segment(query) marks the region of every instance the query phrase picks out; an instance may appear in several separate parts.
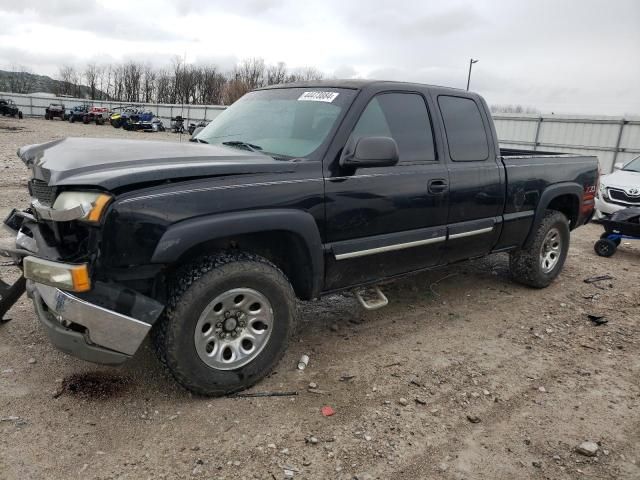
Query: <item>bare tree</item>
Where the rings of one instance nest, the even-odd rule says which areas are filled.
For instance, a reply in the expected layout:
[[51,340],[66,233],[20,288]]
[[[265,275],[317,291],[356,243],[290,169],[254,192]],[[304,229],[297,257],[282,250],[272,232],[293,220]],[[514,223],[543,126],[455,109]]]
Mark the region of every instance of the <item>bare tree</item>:
[[266,68],[263,58],[251,58],[243,60],[240,64],[235,67],[233,74],[234,78],[244,83],[250,91],[251,90],[263,86],[265,78],[265,72]]
[[142,73],[142,66],[134,61],[131,61],[122,66],[123,99],[128,102],[135,102],[139,101],[140,97]]
[[233,103],[242,96],[250,90],[245,82],[237,78],[232,78],[226,82],[222,94],[222,105],[229,105]]
[[313,67],[306,67],[297,70],[289,75],[288,82],[308,81],[319,80],[323,79],[324,75],[321,71]]
[[89,88],[89,94],[91,99],[95,101],[96,97],[97,83],[99,74],[99,70],[98,66],[94,63],[88,63],[84,71],[84,77],[87,83],[86,83]]
[[27,94],[32,92],[35,85],[35,79],[31,70],[23,66],[12,66],[8,81],[8,88],[10,92]]
[[66,95],[75,95],[76,93],[78,76],[73,66],[69,65],[62,65],[59,69],[59,77],[62,84],[60,93]]
[[283,62],[279,62],[275,65],[271,65],[267,67],[266,74],[266,85],[271,85],[285,83],[287,80],[287,71],[286,66]]
[[157,72],[147,63],[143,68],[143,101],[147,103],[151,103],[153,101],[156,84],[156,80]]

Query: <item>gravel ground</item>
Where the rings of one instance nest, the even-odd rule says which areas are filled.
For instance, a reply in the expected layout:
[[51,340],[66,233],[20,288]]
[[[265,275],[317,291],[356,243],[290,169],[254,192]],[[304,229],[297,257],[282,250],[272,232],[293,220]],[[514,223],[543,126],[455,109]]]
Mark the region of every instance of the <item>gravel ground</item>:
[[[251,391],[298,391],[294,397],[202,399],[189,394],[164,375],[148,344],[124,367],[110,368],[89,364],[60,353],[51,346],[25,297],[10,311],[13,321],[0,326],[0,479],[136,479],[140,478],[327,479],[539,479],[640,479],[640,244],[623,244],[612,259],[597,258],[592,247],[601,230],[595,224],[574,231],[565,270],[551,288],[531,290],[509,281],[507,257],[500,255],[423,274],[384,287],[391,305],[374,313],[361,310],[351,295],[338,295],[300,305],[300,333],[275,372]],[[0,217],[29,201],[24,184],[29,174],[14,154],[19,146],[66,136],[107,136],[177,140],[176,134],[123,132],[112,128],[34,119],[0,119]],[[586,456],[575,449],[584,441],[597,442],[595,456]],[[310,354],[309,366],[303,372],[296,370],[297,359],[304,353]],[[587,285],[584,278],[609,273],[614,279]],[[588,320],[587,313],[603,315],[609,322],[598,327]],[[319,412],[326,404],[336,411],[327,418]]]

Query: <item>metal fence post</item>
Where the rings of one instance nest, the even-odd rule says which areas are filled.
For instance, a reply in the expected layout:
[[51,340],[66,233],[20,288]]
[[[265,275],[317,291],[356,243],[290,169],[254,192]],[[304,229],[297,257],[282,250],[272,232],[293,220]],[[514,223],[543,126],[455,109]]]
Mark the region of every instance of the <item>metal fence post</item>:
[[533,150],[536,151],[538,146],[540,130],[541,130],[541,126],[543,119],[541,115],[537,120],[536,133],[535,131],[534,145]]
[[615,169],[615,165],[620,148],[621,141],[625,125],[629,122],[627,120],[623,118],[621,121],[617,139],[613,155],[613,157],[611,169],[611,174]]

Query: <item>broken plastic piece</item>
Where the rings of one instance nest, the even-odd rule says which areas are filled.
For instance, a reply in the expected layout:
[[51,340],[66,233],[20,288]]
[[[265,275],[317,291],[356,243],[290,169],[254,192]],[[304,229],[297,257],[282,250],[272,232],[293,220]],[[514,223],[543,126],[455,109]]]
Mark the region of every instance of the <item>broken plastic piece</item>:
[[330,406],[323,406],[321,410],[322,415],[326,417],[332,416],[336,413],[334,409]]

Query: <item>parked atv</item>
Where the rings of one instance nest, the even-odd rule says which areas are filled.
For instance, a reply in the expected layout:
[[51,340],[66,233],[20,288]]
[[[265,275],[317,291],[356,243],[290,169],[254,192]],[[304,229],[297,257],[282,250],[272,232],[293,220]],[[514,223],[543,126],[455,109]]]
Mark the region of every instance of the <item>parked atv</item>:
[[87,105],[79,105],[81,106],[76,106],[69,110],[67,114],[67,118],[69,122],[74,123],[77,121],[83,121],[85,116],[88,112],[89,108]]
[[174,133],[184,133],[185,128],[184,127],[184,118],[181,116],[177,116],[173,118],[171,118],[171,128]]
[[3,116],[7,115],[13,117],[17,116],[21,119],[23,118],[23,114],[18,108],[14,101],[10,99],[0,99],[0,112]]
[[126,130],[147,130],[154,118],[154,114],[150,111],[146,111],[138,110],[138,111],[130,113],[122,124],[122,128]]
[[139,110],[133,106],[123,106],[114,108],[112,113],[109,118],[110,124],[115,128],[119,128],[126,124],[130,122],[130,117],[137,115]]
[[83,118],[83,123],[87,124],[94,122],[98,125],[104,125],[107,118],[110,118],[109,109],[105,107],[100,107],[92,106],[88,111]]
[[52,120],[55,118],[60,118],[61,120],[65,120],[65,108],[64,104],[55,103],[51,103],[45,110],[45,120]]

